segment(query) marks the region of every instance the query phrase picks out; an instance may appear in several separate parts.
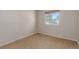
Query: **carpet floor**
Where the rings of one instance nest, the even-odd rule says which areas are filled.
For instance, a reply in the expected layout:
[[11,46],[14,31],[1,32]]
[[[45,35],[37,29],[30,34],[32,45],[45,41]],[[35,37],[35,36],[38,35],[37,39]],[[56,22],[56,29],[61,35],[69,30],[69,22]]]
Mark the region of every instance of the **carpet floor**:
[[78,49],[79,47],[77,43],[77,42],[65,39],[58,38],[49,36],[47,35],[41,34],[37,33],[39,34],[35,34],[26,38],[21,39],[14,42],[10,44],[6,45],[0,48],[3,49]]

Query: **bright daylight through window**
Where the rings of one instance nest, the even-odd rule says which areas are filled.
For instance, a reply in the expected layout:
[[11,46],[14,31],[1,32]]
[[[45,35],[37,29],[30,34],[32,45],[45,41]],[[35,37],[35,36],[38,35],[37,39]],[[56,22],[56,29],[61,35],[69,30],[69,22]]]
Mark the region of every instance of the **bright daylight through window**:
[[60,16],[60,13],[56,11],[57,12],[54,12],[46,13],[46,24],[51,24],[58,25],[59,23],[60,18],[59,20]]

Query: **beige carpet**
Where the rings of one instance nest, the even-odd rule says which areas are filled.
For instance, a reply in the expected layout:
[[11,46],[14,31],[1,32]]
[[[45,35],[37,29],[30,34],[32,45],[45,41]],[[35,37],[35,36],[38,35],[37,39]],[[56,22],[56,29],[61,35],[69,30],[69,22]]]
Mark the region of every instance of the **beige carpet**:
[[57,38],[46,35],[42,34],[36,34],[31,36],[30,36],[26,38],[18,40],[17,41],[2,47],[0,48],[3,49],[24,49],[22,48],[27,49],[66,49],[64,48],[68,49],[72,49],[76,48],[74,49],[79,48],[77,43],[74,41],[69,40],[65,39]]

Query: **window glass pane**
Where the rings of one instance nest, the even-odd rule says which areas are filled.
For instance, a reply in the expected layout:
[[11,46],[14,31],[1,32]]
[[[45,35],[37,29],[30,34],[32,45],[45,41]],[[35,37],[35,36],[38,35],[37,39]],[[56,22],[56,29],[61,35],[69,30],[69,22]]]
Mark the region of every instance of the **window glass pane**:
[[58,12],[54,12],[52,13],[51,13],[47,15],[47,23],[51,24],[51,23],[55,24],[59,24],[59,19],[60,13]]

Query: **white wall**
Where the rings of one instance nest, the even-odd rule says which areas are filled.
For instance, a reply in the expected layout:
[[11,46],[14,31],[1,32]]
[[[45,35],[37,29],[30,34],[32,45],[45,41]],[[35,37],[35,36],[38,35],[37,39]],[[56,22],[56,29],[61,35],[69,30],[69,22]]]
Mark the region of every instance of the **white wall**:
[[[78,18],[77,20],[77,11],[71,10],[67,11],[61,11],[61,31],[62,33],[61,34],[62,36],[70,38],[74,40],[74,39],[77,39],[77,24],[78,26],[77,22]],[[76,41],[77,40],[75,40],[75,41]]]
[[78,27],[77,25],[78,29],[77,31],[78,31],[77,33],[78,35],[78,42],[79,42],[79,10],[78,12]]
[[9,11],[11,10],[7,11],[6,10],[4,11],[0,11],[0,46],[8,43],[16,40],[25,36],[25,37],[30,35],[34,33],[35,33],[36,27],[35,13],[36,12],[31,10],[29,11],[30,10],[24,11]]
[[46,11],[39,11],[38,14],[38,32],[41,33],[53,36],[61,37],[62,38],[66,38],[71,40],[78,41],[76,40],[77,36],[77,27],[76,29],[77,25],[77,15],[76,11],[71,10],[69,11],[66,10],[65,12],[65,10],[63,11],[64,10],[60,11],[60,22],[59,26],[51,25],[49,25],[45,24],[45,19],[44,12]]

